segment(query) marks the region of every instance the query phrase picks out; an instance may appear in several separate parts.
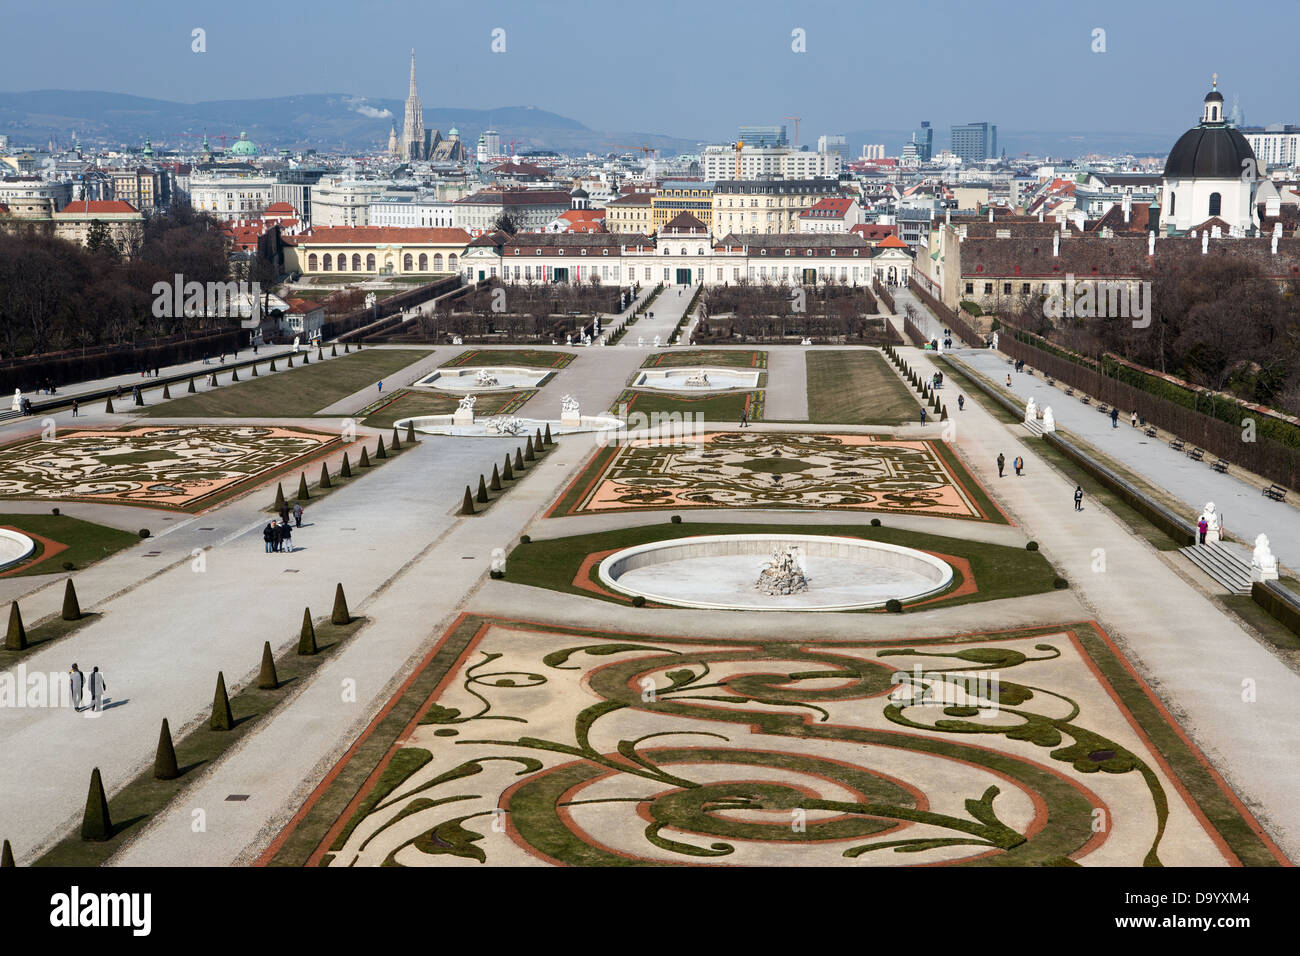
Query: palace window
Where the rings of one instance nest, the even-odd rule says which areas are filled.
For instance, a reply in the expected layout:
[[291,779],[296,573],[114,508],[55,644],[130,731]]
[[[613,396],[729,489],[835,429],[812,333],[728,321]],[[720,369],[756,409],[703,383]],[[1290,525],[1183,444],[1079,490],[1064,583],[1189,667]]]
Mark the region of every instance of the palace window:
[[1209,216],[1216,216],[1221,214],[1221,193],[1215,192],[1209,196]]

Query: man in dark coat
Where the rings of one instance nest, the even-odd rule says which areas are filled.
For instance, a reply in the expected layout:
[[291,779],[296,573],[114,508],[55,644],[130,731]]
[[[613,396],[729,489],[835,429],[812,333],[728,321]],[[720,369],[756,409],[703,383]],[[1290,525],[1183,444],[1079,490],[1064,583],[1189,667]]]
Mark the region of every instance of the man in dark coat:
[[75,712],[80,712],[82,698],[85,682],[85,674],[79,670],[78,664],[74,663],[71,667],[70,673],[71,697]]
[[103,708],[103,696],[106,689],[106,683],[102,674],[96,665],[89,676],[89,682],[92,701],[92,709],[96,712],[101,712]]
[[274,533],[272,525],[269,521],[263,529],[263,535],[266,553],[271,553],[273,550],[273,541]]

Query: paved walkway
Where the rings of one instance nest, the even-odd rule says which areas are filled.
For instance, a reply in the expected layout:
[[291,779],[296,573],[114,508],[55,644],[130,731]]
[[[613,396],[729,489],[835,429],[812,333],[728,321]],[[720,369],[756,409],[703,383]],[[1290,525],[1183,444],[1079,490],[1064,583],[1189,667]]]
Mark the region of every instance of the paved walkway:
[[807,421],[809,416],[807,389],[807,348],[792,346],[767,348],[768,361],[767,384],[765,389],[763,414],[766,419],[780,421]]
[[1003,382],[1009,373],[1012,378],[1011,391],[1024,405],[1032,395],[1039,407],[1051,406],[1058,424],[1185,504],[1184,515],[1194,523],[1208,501],[1214,502],[1228,532],[1253,546],[1256,534],[1268,533],[1271,547],[1281,562],[1291,568],[1300,568],[1300,508],[1263,497],[1259,488],[1231,474],[1218,474],[1210,466],[1213,455],[1198,463],[1156,438],[1150,438],[1130,425],[1129,409],[1120,409],[1119,428],[1113,428],[1109,416],[1098,413],[1095,405],[1084,405],[1075,397],[1066,396],[1062,389],[1047,385],[1041,374],[1015,373],[1003,354],[990,350],[964,350],[960,358],[994,382]]
[[[1106,509],[1086,506],[1084,512],[1073,511],[1071,483],[1037,457],[1035,440],[1020,425],[1006,426],[982,407],[979,396],[967,396],[966,410],[955,415],[955,443],[967,464],[1069,580],[1080,599],[1119,643],[1190,735],[1248,805],[1270,825],[1271,834],[1292,860],[1300,859],[1300,747],[1295,742],[1300,719],[1300,677],[1241,628],[1237,622]],[[1018,478],[1008,466],[1007,477],[998,478],[995,460],[1000,451],[1010,461],[1017,455],[1025,456],[1026,475]],[[936,370],[928,354],[914,347],[901,350],[909,363],[924,376]],[[1254,700],[1244,703],[1244,686],[1254,688]],[[1105,572],[1094,572],[1099,555],[1104,558]]]

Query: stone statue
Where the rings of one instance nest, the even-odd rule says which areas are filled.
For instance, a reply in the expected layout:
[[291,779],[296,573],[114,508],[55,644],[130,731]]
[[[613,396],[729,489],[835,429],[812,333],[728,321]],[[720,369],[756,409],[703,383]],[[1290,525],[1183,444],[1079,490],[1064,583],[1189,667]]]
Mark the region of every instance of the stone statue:
[[491,419],[485,428],[491,433],[504,436],[517,436],[526,431],[526,427],[519,418],[512,416],[502,416]]
[[499,381],[497,377],[491,374],[489,370],[484,368],[477,371],[475,382],[475,386],[481,388],[489,388],[499,386]]
[[1024,422],[1029,423],[1034,423],[1037,419],[1037,408],[1035,399],[1031,396],[1026,406]]
[[471,393],[460,398],[457,408],[453,415],[453,425],[472,425],[474,420],[474,411],[476,403],[476,396]]
[[293,350],[296,355],[300,351],[300,336],[295,336],[293,343]]
[[463,340],[461,336],[454,336],[452,342],[453,345],[459,346],[463,344]]
[[1278,567],[1277,560],[1271,551],[1267,534],[1261,533],[1256,537],[1251,564],[1253,581],[1278,580]]
[[1056,428],[1053,411],[1051,406],[1046,406],[1043,412],[1042,419],[1042,430],[1045,432],[1055,432]]
[[992,340],[991,347],[993,350],[997,350],[999,346],[998,344],[999,340],[998,336],[998,332],[994,331],[992,334]]
[[645,341],[643,336],[638,336],[637,343],[637,347],[644,347]]
[[461,397],[457,407],[464,410],[473,410],[476,404],[476,396],[472,394]]
[[658,349],[660,346],[660,336],[656,335],[654,338],[653,347]]
[[580,421],[579,401],[571,395],[567,394],[561,399],[561,421],[565,424],[574,424]]
[[504,577],[506,566],[506,558],[504,548],[495,548],[491,550],[490,561],[490,577],[498,579]]
[[754,588],[770,595],[779,596],[800,593],[808,590],[810,585],[803,559],[797,546],[789,545],[784,551],[775,546],[770,560],[760,572]]
[[16,388],[14,394],[11,405],[11,411],[21,411],[22,403],[21,389]]
[[566,334],[566,346],[572,346],[572,334]]
[[706,371],[701,369],[694,374],[688,377],[685,382],[685,385],[691,387],[708,387],[710,383]]
[[1206,543],[1216,543],[1220,540],[1221,516],[1217,511],[1213,502],[1207,502],[1203,513],[1199,516],[1198,523],[1201,518],[1207,522]]

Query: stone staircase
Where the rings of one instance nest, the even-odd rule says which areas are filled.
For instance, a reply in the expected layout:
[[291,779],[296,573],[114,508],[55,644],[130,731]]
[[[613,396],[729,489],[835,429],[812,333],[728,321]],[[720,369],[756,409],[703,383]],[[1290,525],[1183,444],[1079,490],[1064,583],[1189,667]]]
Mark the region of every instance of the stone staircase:
[[1036,437],[1042,437],[1044,433],[1042,426],[1036,421],[1023,421],[1024,426],[1030,433]]
[[1209,543],[1205,545],[1194,545],[1181,548],[1180,552],[1186,556],[1190,561],[1215,580],[1231,593],[1241,595],[1250,593],[1252,588],[1251,564],[1222,544]]

